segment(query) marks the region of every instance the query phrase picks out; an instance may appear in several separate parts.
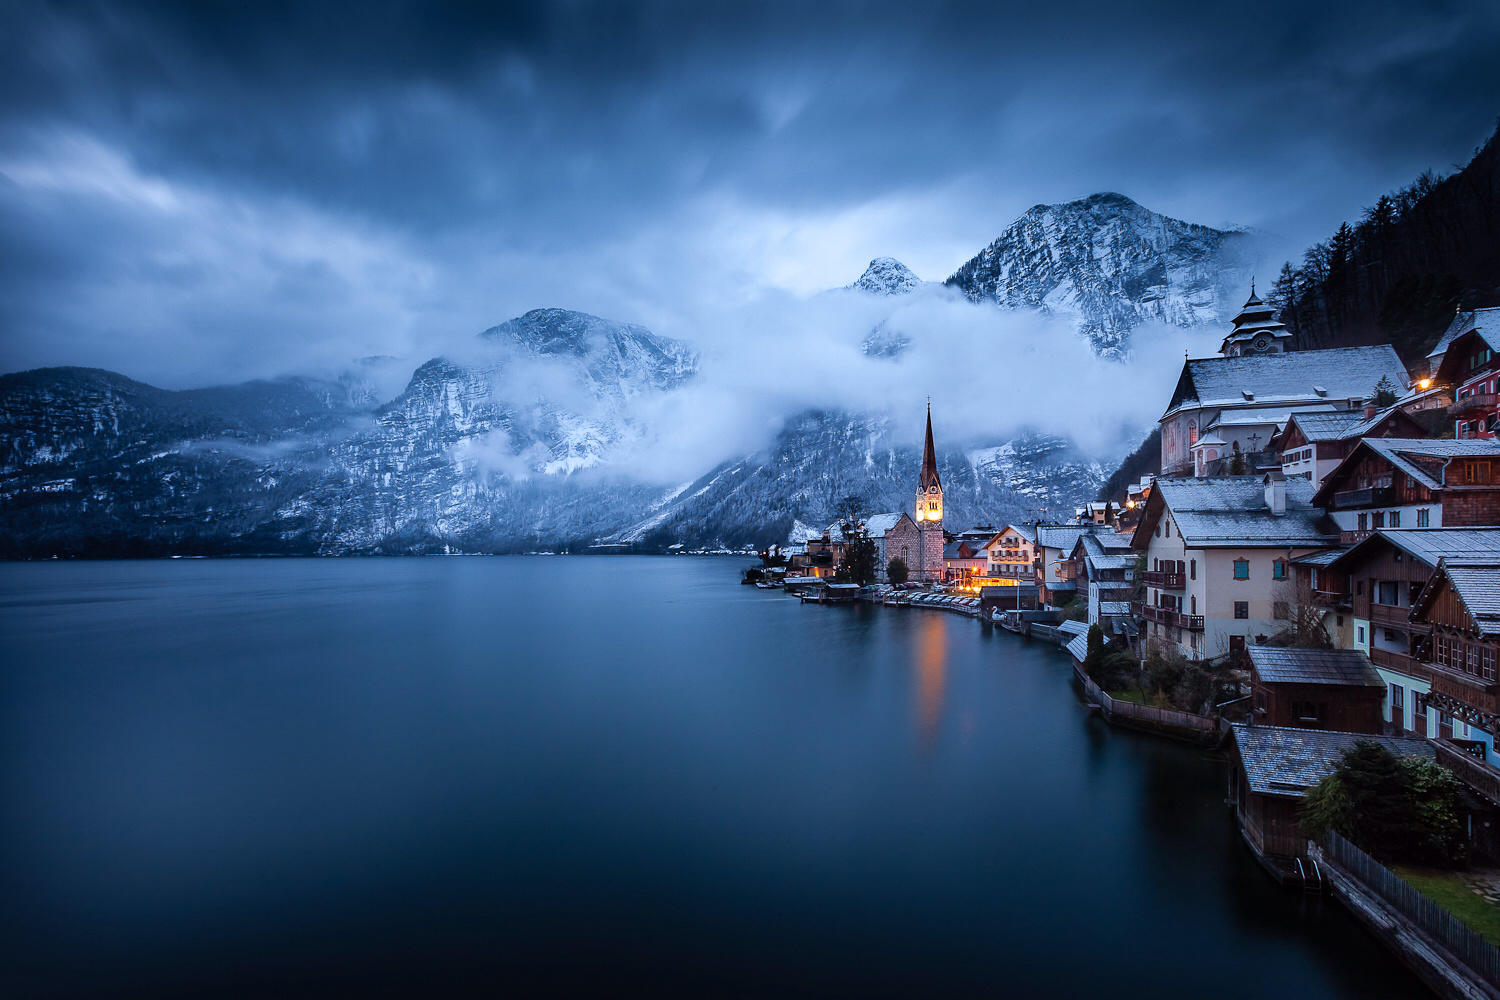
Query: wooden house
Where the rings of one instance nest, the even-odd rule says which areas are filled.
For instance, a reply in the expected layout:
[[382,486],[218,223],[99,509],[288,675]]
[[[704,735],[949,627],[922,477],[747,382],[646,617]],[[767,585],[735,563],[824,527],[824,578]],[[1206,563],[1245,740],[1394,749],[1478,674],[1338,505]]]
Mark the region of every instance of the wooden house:
[[1453,400],[1449,408],[1456,439],[1494,438],[1500,423],[1500,363],[1500,308],[1486,308],[1458,314],[1429,357],[1434,383],[1452,388]]
[[1351,452],[1359,440],[1368,437],[1397,437],[1416,438],[1424,436],[1425,428],[1401,407],[1393,406],[1378,411],[1368,404],[1362,411],[1342,411],[1293,413],[1282,430],[1272,441],[1271,447],[1280,453],[1282,471],[1288,478],[1307,478],[1317,485]]
[[1500,524],[1500,439],[1464,440],[1364,439],[1325,478],[1311,502],[1327,510],[1340,527],[1340,541],[1351,544],[1379,528],[1427,528]]
[[1316,586],[1343,594],[1351,624],[1339,646],[1367,654],[1388,688],[1383,716],[1395,732],[1410,731],[1422,736],[1437,734],[1437,717],[1431,716],[1426,701],[1431,688],[1431,674],[1419,657],[1419,651],[1427,646],[1431,630],[1425,622],[1412,620],[1410,613],[1441,559],[1500,552],[1500,527],[1378,530],[1355,545],[1338,553],[1316,573]]
[[1497,662],[1500,658],[1500,552],[1444,557],[1411,608],[1410,619],[1429,632],[1418,644],[1417,656],[1432,682],[1425,701],[1438,713],[1438,737],[1464,742],[1474,757],[1489,764],[1496,764],[1495,738],[1500,732],[1500,680],[1497,676]]
[[1247,649],[1251,672],[1253,713],[1256,723],[1275,726],[1373,734],[1383,733],[1382,704],[1386,686],[1366,654],[1353,650],[1328,650],[1251,645]]
[[1297,819],[1305,793],[1337,769],[1344,752],[1363,740],[1373,741],[1397,755],[1435,759],[1437,753],[1430,742],[1364,734],[1262,725],[1234,724],[1228,795],[1244,840],[1261,863],[1279,879],[1297,878],[1296,860],[1307,858],[1307,838]]

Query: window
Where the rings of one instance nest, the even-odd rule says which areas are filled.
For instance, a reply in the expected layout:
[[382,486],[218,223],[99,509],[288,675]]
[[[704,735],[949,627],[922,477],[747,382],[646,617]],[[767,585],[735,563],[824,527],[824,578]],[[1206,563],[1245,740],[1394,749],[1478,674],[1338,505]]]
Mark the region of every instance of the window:
[[1481,673],[1485,680],[1494,680],[1496,677],[1496,652],[1493,647],[1487,646],[1482,648],[1481,653]]
[[1486,484],[1490,483],[1491,465],[1490,461],[1471,461],[1466,464],[1465,473],[1465,482],[1469,484]]
[[1381,511],[1377,511],[1372,514],[1372,528],[1379,529],[1385,526],[1385,512]]
[[1288,602],[1282,601],[1275,601],[1273,604],[1273,618],[1277,620],[1288,620],[1290,617],[1290,610]]
[[1393,713],[1401,712],[1404,708],[1404,688],[1395,684],[1390,684],[1390,702]]
[[1379,581],[1372,592],[1372,596],[1377,604],[1394,607],[1398,605],[1398,599],[1397,595],[1398,583],[1394,581]]
[[1285,580],[1287,577],[1287,564],[1285,560],[1278,559],[1273,562],[1273,579],[1278,580]]
[[1234,604],[1234,618],[1241,620],[1248,620],[1249,616],[1248,601],[1236,601]]
[[1397,511],[1392,511],[1389,515],[1389,527],[1395,529],[1401,527],[1401,512]]
[[1357,530],[1362,532],[1368,530],[1368,515],[1365,513],[1359,513],[1357,517]]
[[1234,561],[1233,566],[1233,578],[1237,580],[1248,580],[1250,576],[1249,569],[1249,563],[1247,559],[1239,558]]
[[1362,645],[1365,641],[1365,630],[1363,626],[1356,626],[1356,642]]
[[[1196,595],[1190,595],[1190,614],[1196,615]],[[1494,656],[1491,651],[1491,656]]]
[[1430,513],[1429,509],[1424,508],[1417,510],[1417,527],[1422,528],[1429,527]]
[[1169,521],[1164,523],[1164,537],[1171,538],[1171,525]]
[[1189,561],[1189,578],[1195,580],[1196,578],[1196,560],[1194,559]]

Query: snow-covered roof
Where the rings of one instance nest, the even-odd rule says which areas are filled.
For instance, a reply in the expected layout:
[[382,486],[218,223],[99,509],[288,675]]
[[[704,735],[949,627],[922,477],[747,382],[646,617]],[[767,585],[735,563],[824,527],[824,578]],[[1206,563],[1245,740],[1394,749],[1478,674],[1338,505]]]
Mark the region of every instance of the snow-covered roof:
[[1132,615],[1131,605],[1129,601],[1099,601],[1099,611],[1101,615],[1111,616]]
[[1079,536],[1090,531],[1089,527],[1078,525],[1038,525],[1036,531],[1036,543],[1045,547],[1061,549],[1065,551],[1071,551]]
[[1368,552],[1371,548],[1384,544],[1392,545],[1411,557],[1433,568],[1444,557],[1460,558],[1483,553],[1500,553],[1500,527],[1449,527],[1441,528],[1379,529],[1347,549],[1340,551],[1339,556]]
[[1343,759],[1342,753],[1362,741],[1376,742],[1396,756],[1436,757],[1429,741],[1351,733],[1237,723],[1233,725],[1234,738],[1244,772],[1252,791],[1259,794],[1298,798],[1307,790],[1335,771]]
[[1207,426],[1210,430],[1222,427],[1232,426],[1285,425],[1294,414],[1305,413],[1326,413],[1335,412],[1335,406],[1325,403],[1296,408],[1252,409],[1237,409],[1225,411]]
[[1487,307],[1458,313],[1428,355],[1429,359],[1443,356],[1452,342],[1460,336],[1474,329],[1479,329],[1483,338],[1496,350],[1500,350],[1500,318],[1500,307]]
[[872,515],[865,520],[865,528],[868,535],[873,538],[882,537],[895,526],[905,514],[899,511]]
[[1488,552],[1441,558],[1432,582],[1423,591],[1413,610],[1413,619],[1423,611],[1439,588],[1435,585],[1445,576],[1482,637],[1500,636],[1500,553]]
[[1137,547],[1144,548],[1163,506],[1170,511],[1176,527],[1188,547],[1241,547],[1326,546],[1338,541],[1338,527],[1311,503],[1314,487],[1309,480],[1291,479],[1284,481],[1285,513],[1274,515],[1267,505],[1264,482],[1257,476],[1158,479],[1147,508],[1150,523],[1144,520],[1136,531]]
[[1364,438],[1325,479],[1314,499],[1321,502],[1323,493],[1332,492],[1340,477],[1341,471],[1350,466],[1365,448],[1375,451],[1398,470],[1410,476],[1428,489],[1441,489],[1444,485],[1444,468],[1448,460],[1459,457],[1487,457],[1500,458],[1500,439],[1450,439]]
[[1186,360],[1167,413],[1183,408],[1264,406],[1300,402],[1310,403],[1367,397],[1383,377],[1389,379],[1399,393],[1407,389],[1408,375],[1392,346],[1382,345],[1313,351]]

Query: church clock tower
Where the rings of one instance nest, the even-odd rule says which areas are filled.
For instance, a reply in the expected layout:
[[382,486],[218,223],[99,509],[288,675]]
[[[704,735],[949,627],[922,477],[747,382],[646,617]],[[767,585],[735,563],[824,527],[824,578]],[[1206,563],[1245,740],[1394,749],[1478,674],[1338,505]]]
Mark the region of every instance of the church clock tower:
[[916,493],[914,518],[919,532],[919,566],[915,567],[919,581],[931,583],[941,582],[944,576],[943,492],[936,464],[929,400],[928,405],[923,460]]

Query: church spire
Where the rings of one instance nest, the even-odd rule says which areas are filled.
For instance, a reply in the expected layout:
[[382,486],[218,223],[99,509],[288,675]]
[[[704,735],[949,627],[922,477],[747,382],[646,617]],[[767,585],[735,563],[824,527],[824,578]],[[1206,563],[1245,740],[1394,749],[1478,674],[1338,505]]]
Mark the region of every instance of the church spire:
[[932,486],[941,487],[936,461],[931,419],[931,405],[929,397],[927,408],[927,414],[924,452],[921,472],[919,480],[919,488],[925,490]]

